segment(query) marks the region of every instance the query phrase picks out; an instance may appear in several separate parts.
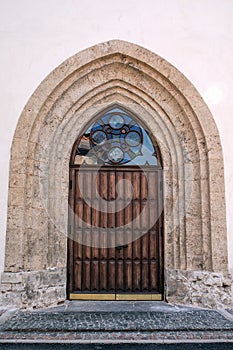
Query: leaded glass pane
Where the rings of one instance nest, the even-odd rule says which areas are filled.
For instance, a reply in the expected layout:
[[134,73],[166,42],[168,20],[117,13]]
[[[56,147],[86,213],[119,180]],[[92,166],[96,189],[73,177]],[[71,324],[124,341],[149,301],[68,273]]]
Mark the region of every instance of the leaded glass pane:
[[155,149],[148,133],[133,116],[120,108],[114,108],[103,114],[89,127],[81,138],[79,142],[75,159],[75,164],[81,164],[85,162],[88,164],[117,165],[143,165],[147,164],[152,165],[158,165]]

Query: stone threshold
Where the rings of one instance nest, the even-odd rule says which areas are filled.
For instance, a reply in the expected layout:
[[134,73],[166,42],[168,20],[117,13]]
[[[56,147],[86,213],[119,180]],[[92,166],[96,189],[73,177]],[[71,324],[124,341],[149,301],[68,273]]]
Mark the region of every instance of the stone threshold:
[[217,332],[126,332],[120,332],[88,333],[90,332],[82,333],[78,332],[70,333],[50,333],[20,334],[8,333],[3,336],[0,333],[0,343],[53,343],[78,343],[82,344],[89,343],[108,343],[112,344],[127,343],[162,343],[166,344],[173,343],[218,343],[233,342],[233,332],[224,332],[221,331]]
[[18,340],[12,339],[0,339],[0,343],[5,344],[62,344],[76,344],[149,344],[183,344],[204,343],[208,344],[215,343],[233,343],[233,339],[202,339],[201,343],[199,339],[163,339],[165,340],[159,339],[158,340],[148,339],[149,340],[141,339],[136,340],[134,339],[130,340],[126,340],[122,339],[123,340],[106,339],[84,340],[80,339],[76,340],[72,340],[62,339],[64,340],[55,339],[51,340],[47,339],[46,341],[42,339],[16,339]]

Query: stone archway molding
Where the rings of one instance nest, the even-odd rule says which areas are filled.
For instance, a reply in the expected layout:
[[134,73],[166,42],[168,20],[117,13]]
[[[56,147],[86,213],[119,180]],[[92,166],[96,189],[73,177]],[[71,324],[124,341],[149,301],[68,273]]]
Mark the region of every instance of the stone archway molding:
[[16,304],[21,307],[39,307],[58,303],[66,299],[67,223],[67,209],[69,176],[69,158],[74,142],[94,116],[115,103],[135,113],[149,129],[160,147],[164,164],[165,259],[166,297],[168,301],[187,304],[195,304],[211,307],[230,303],[230,293],[231,279],[228,273],[223,158],[219,135],[213,117],[200,95],[190,82],[173,66],[157,55],[137,45],[119,40],[113,40],[89,48],[69,58],[57,68],[42,82],[29,100],[19,119],[12,145],[10,168],[7,234],[6,238],[5,271],[2,275],[2,300],[4,304]]

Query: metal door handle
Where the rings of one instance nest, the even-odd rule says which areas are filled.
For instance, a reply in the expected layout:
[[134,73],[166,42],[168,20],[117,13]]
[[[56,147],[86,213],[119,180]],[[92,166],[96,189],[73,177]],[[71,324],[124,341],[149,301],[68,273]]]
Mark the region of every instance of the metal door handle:
[[123,245],[121,246],[117,246],[116,249],[119,250],[124,249],[122,248],[127,248],[129,246],[127,245]]

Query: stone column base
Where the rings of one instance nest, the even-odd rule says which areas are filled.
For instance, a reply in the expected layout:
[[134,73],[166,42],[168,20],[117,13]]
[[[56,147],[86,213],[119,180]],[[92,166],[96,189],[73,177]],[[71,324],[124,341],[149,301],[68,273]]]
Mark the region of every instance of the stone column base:
[[232,306],[232,296],[231,291],[232,279],[231,274],[218,272],[198,271],[176,270],[167,270],[165,274],[166,296],[167,301],[172,303],[197,306],[209,308],[224,308]]

